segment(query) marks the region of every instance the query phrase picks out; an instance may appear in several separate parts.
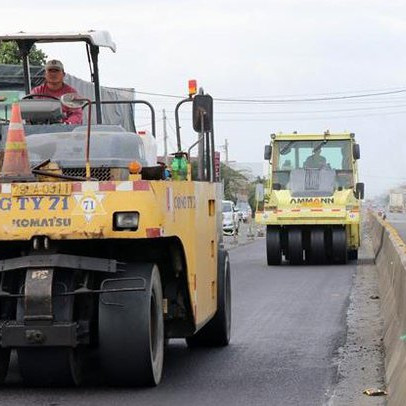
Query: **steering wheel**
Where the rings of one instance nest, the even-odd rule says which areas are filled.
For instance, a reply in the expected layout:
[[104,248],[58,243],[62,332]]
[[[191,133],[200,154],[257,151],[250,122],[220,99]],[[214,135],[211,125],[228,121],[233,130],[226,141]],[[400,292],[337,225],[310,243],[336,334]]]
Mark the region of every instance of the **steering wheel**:
[[40,98],[48,98],[60,101],[61,100],[57,97],[52,95],[44,94],[29,94],[23,97],[22,96],[22,100],[27,99],[32,99],[37,97]]

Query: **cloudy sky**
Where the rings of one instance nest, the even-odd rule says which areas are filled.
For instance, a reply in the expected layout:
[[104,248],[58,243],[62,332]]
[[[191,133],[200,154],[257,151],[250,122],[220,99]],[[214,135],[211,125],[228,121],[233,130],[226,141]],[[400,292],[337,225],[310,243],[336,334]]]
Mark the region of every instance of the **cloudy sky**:
[[[107,0],[57,2],[48,0],[35,2],[19,0],[12,5],[2,7],[1,33],[63,31],[95,29],[108,30],[118,47],[115,54],[106,49],[100,55],[101,83],[107,86],[135,88],[139,98],[149,99],[157,108],[158,141],[162,143],[162,108],[168,115],[169,150],[175,150],[174,120],[173,113],[177,98],[151,95],[147,93],[177,96],[187,96],[187,79],[193,79],[215,98],[215,126],[217,147],[221,152],[226,138],[229,144],[229,159],[244,162],[262,161],[264,146],[272,132],[336,132],[353,131],[362,147],[361,175],[369,195],[375,195],[406,180],[406,0],[211,0]],[[62,59],[68,72],[83,79],[90,79],[84,49],[76,43],[60,46],[40,46],[49,57]],[[196,139],[190,128],[190,109],[181,113],[185,147]],[[138,111],[137,120],[140,127],[148,122],[146,111]]]

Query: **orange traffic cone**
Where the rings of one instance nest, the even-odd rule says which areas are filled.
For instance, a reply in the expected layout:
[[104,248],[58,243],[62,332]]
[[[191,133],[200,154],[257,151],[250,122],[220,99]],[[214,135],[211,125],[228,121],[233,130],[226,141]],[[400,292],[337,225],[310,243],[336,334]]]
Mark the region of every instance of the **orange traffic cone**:
[[12,107],[10,123],[9,124],[5,148],[1,177],[14,178],[18,179],[23,178],[32,178],[33,176],[31,171],[23,124],[21,115],[20,106],[18,103],[13,103]]

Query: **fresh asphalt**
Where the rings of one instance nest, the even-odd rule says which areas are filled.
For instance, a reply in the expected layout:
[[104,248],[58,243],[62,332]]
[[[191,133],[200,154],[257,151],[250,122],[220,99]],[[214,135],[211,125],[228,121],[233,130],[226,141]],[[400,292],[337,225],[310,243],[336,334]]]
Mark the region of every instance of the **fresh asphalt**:
[[160,387],[148,389],[128,389],[93,386],[74,388],[27,388],[21,382],[15,360],[12,365],[7,382],[0,392],[0,405],[64,406],[115,405],[195,405],[246,405],[259,406],[288,405],[312,406],[323,405],[331,394],[337,379],[337,367],[334,362],[337,350],[344,342],[346,333],[346,316],[353,275],[357,266],[353,263],[345,266],[267,266],[265,256],[265,239],[261,238],[254,242],[230,249],[232,272],[232,337],[230,345],[226,348],[189,350],[183,340],[172,340],[166,350],[164,375]]

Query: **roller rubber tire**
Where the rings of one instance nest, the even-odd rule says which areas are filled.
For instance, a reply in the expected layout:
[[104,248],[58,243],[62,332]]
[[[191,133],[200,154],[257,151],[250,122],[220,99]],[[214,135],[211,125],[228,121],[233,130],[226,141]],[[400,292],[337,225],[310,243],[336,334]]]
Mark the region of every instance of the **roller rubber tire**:
[[280,265],[282,257],[281,244],[280,231],[278,227],[267,226],[266,235],[266,243],[267,265]]
[[303,263],[303,248],[302,233],[300,229],[296,228],[288,229],[288,246],[289,258],[290,264],[295,265],[299,265]]
[[325,242],[324,229],[320,228],[315,228],[310,231],[310,245],[309,249],[310,251],[308,256],[310,264],[322,264],[326,263],[326,246]]
[[189,348],[202,347],[220,347],[227,346],[230,340],[231,322],[231,288],[230,265],[228,252],[224,250],[219,250],[218,263],[217,305],[217,310],[213,318],[193,336],[185,338]]
[[347,243],[346,232],[345,228],[332,228],[332,245],[331,249],[332,257],[332,262],[339,264],[347,264]]
[[[8,371],[10,362],[10,358],[11,348],[0,348],[0,384],[3,384],[6,378]],[[0,320],[11,320],[15,319],[16,306],[15,301],[9,301],[0,301]]]
[[106,288],[113,288],[128,287],[131,280],[143,278],[145,282],[145,291],[110,293],[101,294],[99,301],[99,354],[103,374],[107,379],[107,384],[119,386],[157,386],[162,378],[164,351],[163,298],[160,274],[156,264],[143,263],[141,264],[133,264],[127,271],[115,276],[106,284]]

